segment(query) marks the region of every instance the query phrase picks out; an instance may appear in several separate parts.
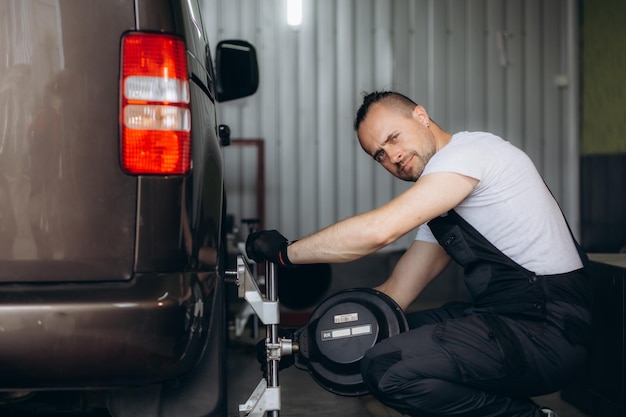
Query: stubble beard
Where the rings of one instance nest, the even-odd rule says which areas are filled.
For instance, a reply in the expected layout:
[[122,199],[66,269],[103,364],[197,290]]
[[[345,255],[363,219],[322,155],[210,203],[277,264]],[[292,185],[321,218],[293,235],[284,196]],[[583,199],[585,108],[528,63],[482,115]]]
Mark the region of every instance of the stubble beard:
[[426,165],[435,153],[433,152],[429,152],[425,155],[421,155],[416,152],[413,152],[411,157],[414,159],[413,164],[410,171],[402,171],[398,170],[398,178],[405,181],[410,182],[416,182],[421,176],[424,170]]

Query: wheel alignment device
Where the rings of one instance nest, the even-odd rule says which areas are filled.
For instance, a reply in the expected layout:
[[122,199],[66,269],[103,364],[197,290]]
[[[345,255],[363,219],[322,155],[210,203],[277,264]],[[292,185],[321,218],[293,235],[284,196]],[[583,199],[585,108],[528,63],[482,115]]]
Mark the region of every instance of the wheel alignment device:
[[266,263],[266,295],[262,294],[244,256],[237,256],[236,282],[238,287],[238,296],[246,300],[259,318],[267,328],[266,346],[268,365],[267,379],[262,379],[246,402],[239,405],[239,417],[263,417],[267,412],[267,417],[278,417],[281,404],[280,386],[278,378],[279,362],[282,355],[289,355],[297,350],[297,345],[288,339],[278,339],[279,312],[276,265],[272,263]]
[[281,404],[280,389],[278,381],[279,362],[282,356],[294,354],[296,368],[308,371],[312,378],[323,388],[335,394],[345,396],[360,396],[368,393],[360,371],[360,362],[367,351],[379,341],[406,331],[408,326],[403,310],[386,294],[370,288],[359,288],[344,290],[332,295],[317,306],[308,324],[295,332],[292,339],[278,337],[279,312],[276,264],[266,263],[266,295],[261,293],[244,257],[237,257],[237,280],[239,298],[244,298],[267,328],[266,348],[268,365],[267,379],[262,379],[246,403],[239,406],[240,417],[261,417],[267,412],[269,417],[277,417]]

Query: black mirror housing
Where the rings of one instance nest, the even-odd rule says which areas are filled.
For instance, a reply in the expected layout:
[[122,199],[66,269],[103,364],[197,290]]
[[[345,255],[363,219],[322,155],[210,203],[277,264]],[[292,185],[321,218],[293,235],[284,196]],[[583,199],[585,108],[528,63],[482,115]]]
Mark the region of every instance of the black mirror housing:
[[258,88],[259,80],[259,74],[257,57],[255,47],[248,42],[241,40],[223,40],[218,43],[216,50],[216,64],[217,80],[216,84],[217,100],[221,102],[232,100],[248,96],[254,94]]

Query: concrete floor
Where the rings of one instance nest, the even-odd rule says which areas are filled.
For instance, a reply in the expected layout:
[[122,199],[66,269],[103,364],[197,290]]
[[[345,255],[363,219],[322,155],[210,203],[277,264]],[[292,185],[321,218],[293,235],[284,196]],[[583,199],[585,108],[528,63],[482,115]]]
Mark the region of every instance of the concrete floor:
[[[304,371],[291,367],[279,372],[279,382],[281,389],[281,405],[280,416],[286,417],[323,416],[361,417],[369,416],[366,405],[360,398],[353,398],[341,397],[330,393],[322,388]],[[255,346],[237,343],[231,345],[229,363],[229,416],[238,416],[239,404],[244,404],[260,380],[262,376],[256,357]]]
[[[355,417],[401,417],[402,415],[394,410],[386,407],[371,396],[355,397],[344,397],[333,394],[323,389],[304,371],[292,367],[280,371],[279,376],[282,402],[279,414],[283,417],[316,417],[320,416]],[[259,365],[256,359],[256,351],[255,344],[247,335],[240,338],[231,338],[229,353],[229,386],[228,395],[229,399],[228,412],[229,417],[239,416],[239,404],[244,404],[250,396],[262,377]],[[558,413],[558,417],[587,417],[583,413],[561,399],[559,393],[548,395],[532,399],[538,404],[549,407]],[[260,333],[264,332],[261,327]]]

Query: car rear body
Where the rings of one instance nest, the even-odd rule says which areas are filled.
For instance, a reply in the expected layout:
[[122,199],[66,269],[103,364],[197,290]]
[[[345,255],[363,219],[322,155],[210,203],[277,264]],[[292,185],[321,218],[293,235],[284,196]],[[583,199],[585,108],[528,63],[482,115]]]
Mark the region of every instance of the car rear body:
[[[150,385],[186,376],[207,355],[222,361],[224,344],[222,253],[223,181],[222,156],[216,113],[215,75],[198,1],[142,0],[10,0],[0,5],[0,55],[4,59],[0,66],[0,362],[0,391],[131,387]],[[174,173],[129,173],[121,161],[124,121],[122,68],[123,38],[136,33],[166,34],[182,41],[185,47],[190,112],[188,169]]]

